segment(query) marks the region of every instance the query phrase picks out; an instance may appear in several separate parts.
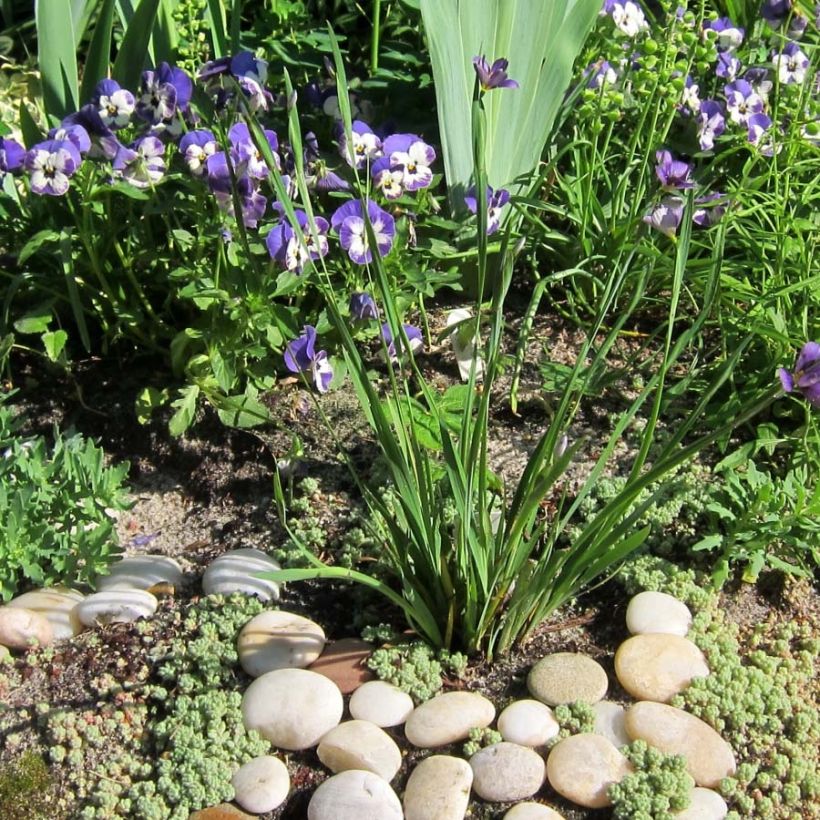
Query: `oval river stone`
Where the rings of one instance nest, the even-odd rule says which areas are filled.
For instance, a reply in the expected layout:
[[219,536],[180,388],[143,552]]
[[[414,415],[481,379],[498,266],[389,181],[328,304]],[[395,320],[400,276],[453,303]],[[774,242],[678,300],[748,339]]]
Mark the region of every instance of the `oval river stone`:
[[685,758],[688,771],[698,786],[717,788],[721,780],[735,773],[736,762],[731,748],[714,729],[694,715],[666,704],[645,701],[635,704],[627,710],[625,720],[626,729],[632,739],[639,739],[667,754],[678,754]]
[[276,669],[291,668],[303,668],[311,664],[319,657],[325,645],[325,634],[321,626],[309,619],[296,614],[277,610],[268,610],[260,613],[251,619],[240,631],[237,641],[237,650],[242,667],[249,676],[256,677]]
[[710,671],[704,655],[694,643],[685,638],[669,634],[642,634],[630,638],[621,644],[615,655],[615,668],[618,679],[624,689],[636,699],[667,702],[688,687],[693,678],[708,676]]
[[597,703],[593,707],[595,717],[593,732],[610,740],[617,749],[631,742],[625,727],[625,708],[619,704],[611,701],[604,700]]
[[473,779],[473,770],[464,759],[443,755],[433,755],[420,762],[412,771],[406,785],[403,802],[405,820],[463,820],[468,807],[471,787]]
[[370,722],[361,720],[352,720],[341,723],[322,737],[317,749],[317,755],[322,763],[334,773],[352,769],[371,771],[389,782],[396,774],[401,766],[402,757],[399,748],[392,738],[380,728]]
[[507,802],[531,797],[540,789],[545,777],[545,766],[543,758],[531,748],[508,742],[501,742],[482,749],[472,756],[469,762],[473,772],[473,790],[484,800],[495,802]]
[[2,606],[0,610],[0,645],[13,649],[26,649],[36,645],[44,646],[50,644],[54,639],[53,629],[48,619],[39,612],[22,607]]
[[544,657],[533,666],[527,678],[527,687],[534,697],[550,706],[554,706],[580,701],[593,704],[605,697],[608,686],[608,681],[606,673],[602,666],[588,656],[577,653],[556,653]]
[[514,806],[503,816],[503,820],[564,820],[563,816],[549,807],[539,803],[526,801],[518,804]]
[[243,809],[254,814],[260,814],[272,811],[284,802],[290,790],[290,777],[286,766],[278,757],[265,755],[253,759],[244,764],[234,773],[231,782],[235,792],[235,800]]
[[723,820],[728,813],[728,806],[721,795],[712,790],[699,787],[694,787],[690,794],[690,803],[687,808],[673,815],[678,820]]
[[504,709],[497,720],[498,729],[504,740],[524,746],[534,747],[543,745],[560,733],[560,727],[550,708],[540,701],[529,699],[525,699],[514,702]]
[[98,578],[96,582],[97,591],[104,591],[115,586],[133,589],[147,590],[158,584],[169,584],[174,587],[178,587],[182,583],[183,573],[181,565],[173,558],[159,554],[146,554],[125,557],[111,566],[109,574]]
[[410,695],[392,684],[378,680],[363,683],[352,695],[349,702],[349,710],[352,718],[367,720],[382,728],[392,727],[403,724],[414,710],[414,704]]
[[13,599],[7,605],[11,607],[21,607],[37,612],[48,620],[52,628],[54,639],[59,640],[73,637],[83,631],[83,626],[76,611],[76,605],[85,598],[80,592],[64,587],[52,587],[25,593]]
[[77,604],[75,612],[84,626],[92,627],[98,624],[127,623],[152,616],[158,607],[158,601],[155,596],[145,590],[113,587],[101,592],[93,593]]
[[279,564],[264,552],[251,548],[231,550],[219,556],[206,568],[202,580],[203,589],[206,595],[215,594],[229,595],[235,592],[257,597],[264,601],[279,600],[279,584],[269,579],[259,578],[256,574],[280,569]]
[[633,596],[628,605],[626,615],[626,626],[632,635],[656,633],[673,634],[684,638],[688,632],[692,622],[691,612],[685,604],[668,594],[654,591],[645,591]]
[[388,783],[378,776],[369,771],[349,770],[335,775],[322,782],[313,794],[308,805],[308,820],[402,820],[403,816],[402,807],[398,797]]
[[487,728],[495,717],[495,708],[491,701],[479,693],[456,691],[438,695],[418,706],[407,719],[405,726],[405,733],[409,742],[420,748],[431,748],[459,741],[467,738],[471,728]]

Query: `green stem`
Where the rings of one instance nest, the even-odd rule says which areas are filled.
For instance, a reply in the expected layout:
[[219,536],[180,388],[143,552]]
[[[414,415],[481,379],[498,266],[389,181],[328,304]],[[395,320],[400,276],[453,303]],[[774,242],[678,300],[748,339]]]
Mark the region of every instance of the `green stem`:
[[373,14],[371,40],[371,73],[374,74],[378,71],[378,64],[380,40],[381,14],[381,0],[373,0]]

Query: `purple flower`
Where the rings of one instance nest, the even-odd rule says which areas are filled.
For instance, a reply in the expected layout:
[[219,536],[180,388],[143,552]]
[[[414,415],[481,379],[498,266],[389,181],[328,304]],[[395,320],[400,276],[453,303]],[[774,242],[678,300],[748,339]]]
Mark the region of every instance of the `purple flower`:
[[121,144],[112,130],[104,124],[95,105],[89,103],[76,112],[65,117],[62,122],[62,126],[79,125],[83,127],[91,138],[92,144],[87,156],[94,158],[103,158],[109,160],[113,160],[121,146]]
[[402,168],[392,168],[389,157],[380,157],[374,161],[371,167],[371,176],[375,187],[389,200],[393,200],[399,198],[404,192],[402,185],[404,174]]
[[374,299],[370,294],[363,292],[355,292],[351,294],[349,302],[349,310],[352,318],[357,321],[364,321],[370,319],[378,319],[378,310]]
[[681,105],[683,113],[696,114],[699,112],[701,103],[699,96],[699,85],[694,81],[690,75],[687,75],[681,99]]
[[644,222],[672,239],[675,235],[683,217],[684,201],[677,197],[667,197],[651,209],[643,218]]
[[215,137],[211,131],[205,129],[188,131],[180,141],[178,147],[190,172],[196,176],[204,176],[207,172],[207,159],[217,152],[218,146]]
[[135,108],[135,99],[133,94],[129,91],[120,87],[119,83],[111,79],[103,79],[95,87],[90,103],[96,108],[101,120],[106,127],[113,129],[120,129],[128,125]]
[[298,226],[298,231],[294,229],[288,220],[284,219],[269,232],[266,238],[266,245],[271,258],[278,262],[283,269],[300,274],[309,261],[314,261],[326,255],[328,251],[327,233],[329,226],[327,220],[321,217],[315,217],[314,220],[318,243],[314,239],[307,216],[303,210],[295,210]]
[[755,145],[759,145],[761,140],[766,133],[772,127],[772,121],[770,117],[761,111],[748,117],[746,123],[748,134],[748,142]]
[[728,17],[724,17],[708,22],[704,25],[704,31],[708,36],[716,41],[717,48],[722,51],[732,51],[738,48],[742,44],[745,32],[743,28],[737,27]]
[[748,68],[744,74],[743,79],[749,83],[756,94],[765,101],[773,87],[772,83],[769,79],[769,73],[767,69],[763,68]]
[[717,192],[701,197],[695,200],[695,208],[692,219],[693,223],[701,227],[710,227],[717,223],[722,217],[726,210],[726,198],[724,193]]
[[604,7],[604,13],[610,15],[617,29],[626,36],[633,38],[648,27],[644,14],[639,5],[631,0],[606,0]]
[[308,177],[308,186],[324,192],[335,191],[347,191],[351,190],[351,185],[340,176],[329,168],[323,160],[316,160],[311,166],[312,175]]
[[591,89],[599,89],[607,85],[614,84],[617,80],[617,74],[615,70],[607,60],[600,60],[591,64],[585,69],[584,75],[587,79],[587,87]]
[[508,60],[504,58],[499,58],[490,66],[486,58],[482,55],[473,57],[473,65],[482,91],[486,92],[493,89],[500,88],[518,88],[520,83],[507,77]]
[[164,159],[165,145],[155,136],[147,135],[135,141],[130,147],[121,147],[113,161],[112,166],[115,176],[120,177],[133,186],[139,188],[148,188],[159,182],[165,174],[166,166]]
[[735,79],[741,67],[741,63],[739,59],[730,52],[719,52],[715,71],[717,76],[731,81]]
[[0,184],[6,174],[15,172],[22,168],[25,161],[26,152],[25,148],[13,139],[0,138]]
[[781,53],[773,55],[772,62],[777,69],[780,83],[785,85],[803,83],[809,66],[809,59],[796,43],[789,42]]
[[[423,347],[423,339],[421,331],[414,326],[407,324],[403,324],[402,327],[409,343],[411,352],[415,352],[419,350]],[[388,355],[393,361],[398,359],[397,348],[389,324],[385,323],[381,327],[381,334],[387,347]],[[403,340],[399,339],[399,348],[403,347]]]
[[749,83],[744,80],[738,80],[723,87],[726,97],[726,108],[733,123],[745,125],[750,116],[762,112],[764,105],[763,100],[754,91]]
[[347,136],[343,130],[340,134],[338,143],[340,155],[350,166],[361,170],[368,161],[371,162],[378,157],[382,156],[382,142],[379,138],[367,124],[359,120],[353,120],[351,128],[351,145],[348,145]]
[[193,92],[193,84],[191,78],[181,69],[164,62],[157,68],[142,72],[142,93],[137,102],[136,109],[137,115],[153,125],[172,119],[178,111],[182,112],[187,109]]
[[655,172],[663,188],[667,190],[681,190],[694,187],[694,182],[691,178],[692,166],[685,161],[673,159],[672,153],[666,150],[656,151],[656,165]]
[[[266,179],[269,174],[269,169],[262,154],[255,144],[245,123],[239,122],[232,126],[228,134],[232,147],[231,156],[237,175],[245,174],[254,179]],[[278,147],[278,137],[274,131],[265,128],[264,134],[278,168],[282,166],[277,153]]]
[[31,190],[39,195],[61,196],[67,193],[70,179],[82,162],[80,154],[73,143],[67,140],[49,140],[34,145],[25,155],[25,168],[29,171]]
[[69,124],[67,125],[62,125],[57,128],[52,128],[48,133],[49,139],[58,141],[65,140],[72,142],[77,150],[81,155],[85,154],[91,149],[91,140],[87,131],[82,125],[76,124]]
[[[489,185],[486,194],[486,200],[488,209],[487,214],[487,236],[495,233],[500,227],[502,209],[510,201],[510,193],[505,189],[499,189],[495,191]],[[477,199],[475,186],[471,186],[468,190],[464,198],[465,203],[470,211],[475,215],[477,212]]]
[[315,352],[316,338],[317,334],[315,328],[309,325],[305,325],[301,336],[287,344],[284,356],[284,360],[288,369],[294,373],[310,372],[317,390],[321,393],[327,392],[333,377],[332,366],[328,360],[326,350]]
[[760,12],[762,17],[774,28],[779,27],[785,20],[789,16],[792,6],[791,0],[763,0]]
[[704,100],[701,104],[697,121],[697,128],[700,147],[703,151],[713,150],[715,138],[721,135],[725,129],[725,120],[722,107],[719,102],[712,100]]
[[790,393],[796,390],[801,393],[814,407],[820,407],[820,342],[807,342],[800,351],[792,373],[784,368],[778,369],[778,375],[785,392]]
[[[358,264],[364,264],[372,261],[372,254],[368,239],[362,203],[358,200],[351,200],[338,208],[331,217],[331,226],[338,232],[341,245],[347,252],[352,261]],[[368,198],[366,205],[367,209],[367,217],[371,224],[379,254],[382,258],[391,250],[395,233],[395,223],[393,217]]]
[[206,81],[229,73],[236,78],[249,77],[264,85],[267,79],[267,61],[257,58],[252,52],[243,51],[231,56],[222,58],[205,63],[197,73],[197,80]]
[[405,190],[412,191],[427,187],[431,184],[433,176],[431,166],[436,158],[435,150],[419,137],[413,134],[395,134],[385,139],[383,145],[384,155],[389,158],[391,170],[398,168],[402,173],[402,185]]

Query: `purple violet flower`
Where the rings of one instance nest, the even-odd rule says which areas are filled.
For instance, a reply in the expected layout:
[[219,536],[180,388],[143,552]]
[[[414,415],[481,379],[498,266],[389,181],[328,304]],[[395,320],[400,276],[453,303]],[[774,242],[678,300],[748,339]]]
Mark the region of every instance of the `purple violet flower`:
[[743,28],[737,27],[728,16],[707,22],[704,26],[704,31],[710,38],[714,38],[718,49],[721,51],[732,51],[738,48],[743,42],[745,31]]
[[49,139],[54,140],[67,140],[73,143],[75,147],[81,155],[87,154],[91,147],[91,140],[87,131],[82,125],[76,124],[61,125],[59,127],[50,129],[48,133]]
[[96,85],[90,102],[96,108],[101,120],[106,127],[114,130],[126,127],[129,123],[136,106],[134,95],[129,91],[123,88],[113,79],[103,79]]
[[796,390],[801,393],[814,407],[820,408],[820,342],[807,342],[800,351],[792,373],[784,368],[778,369],[778,375],[785,392],[790,393]]
[[[231,217],[236,217],[231,182],[231,175],[226,154],[223,150],[208,157],[206,161],[207,177],[207,182],[221,210]],[[235,176],[238,197],[242,211],[243,224],[249,228],[256,228],[265,213],[267,206],[267,199],[257,190],[255,181],[246,176]]]
[[684,201],[677,197],[666,197],[652,208],[643,218],[644,222],[670,238],[674,238],[683,216]]
[[165,146],[156,136],[147,135],[135,141],[130,147],[122,146],[112,164],[112,168],[116,177],[120,177],[136,188],[148,188],[158,183],[164,176],[166,169],[166,165],[164,160]]
[[[339,234],[340,242],[352,261],[358,264],[365,264],[372,261],[372,253],[369,244],[362,204],[360,200],[351,200],[338,208],[331,217],[331,225]],[[395,223],[393,217],[368,198],[366,205],[368,217],[376,240],[378,252],[381,257],[386,256],[392,248],[395,231]]]
[[788,42],[781,53],[772,55],[772,62],[777,70],[780,83],[784,85],[795,84],[802,84],[805,79],[809,64],[809,59],[796,43]]
[[402,185],[405,190],[412,191],[427,187],[431,184],[433,176],[431,166],[436,158],[436,151],[419,137],[413,134],[395,134],[385,139],[383,145],[384,155],[389,158],[391,169],[400,169],[402,173]]
[[727,52],[718,52],[717,62],[715,72],[718,77],[731,81],[736,78],[741,67],[741,62],[734,54]]
[[746,125],[748,132],[748,142],[754,145],[760,145],[761,140],[772,126],[772,120],[768,115],[762,112],[758,112],[749,116],[746,121]]
[[[409,343],[411,352],[415,353],[423,347],[423,338],[420,329],[408,324],[403,324],[402,327]],[[388,322],[381,325],[381,334],[387,347],[388,355],[392,361],[398,359],[397,347]],[[399,348],[403,347],[403,340],[399,339]]]
[[709,99],[702,101],[697,120],[697,128],[700,147],[702,151],[713,150],[715,138],[721,135],[725,130],[725,120],[722,107],[719,102]]
[[738,80],[725,86],[724,91],[726,98],[726,107],[732,122],[739,124],[746,125],[748,119],[752,114],[762,113],[764,105],[763,101],[754,91],[749,83],[744,80]]
[[319,245],[314,240],[306,213],[296,209],[295,214],[299,228],[297,232],[285,217],[266,236],[266,246],[271,257],[284,269],[300,275],[308,263],[325,256],[328,251],[327,233],[329,226],[327,220],[321,217],[315,217],[314,221]]
[[351,136],[352,144],[348,147],[347,136],[343,131],[339,134],[338,146],[340,155],[350,166],[359,169],[363,168],[367,162],[371,162],[382,155],[382,142],[379,138],[367,124],[359,120],[353,120],[351,127]]
[[618,31],[630,38],[634,38],[643,30],[648,28],[644,13],[639,5],[631,0],[606,0],[603,11],[611,17]]
[[69,180],[79,167],[82,161],[81,155],[73,143],[68,140],[48,140],[34,145],[25,155],[25,166],[30,174],[30,183],[32,192],[42,195],[57,196],[65,195],[69,188]]
[[363,321],[371,319],[379,319],[378,310],[374,299],[370,294],[363,292],[355,292],[351,294],[349,302],[349,309],[351,317],[354,321]]
[[92,103],[83,106],[80,110],[65,117],[62,121],[62,126],[79,125],[83,127],[91,138],[92,145],[87,155],[92,158],[103,158],[109,160],[113,160],[121,146],[121,144],[112,130],[104,124],[97,109]]
[[193,92],[193,84],[191,78],[181,69],[162,62],[157,68],[142,72],[142,93],[137,101],[136,112],[139,117],[154,125],[171,120],[178,111],[182,112],[187,109]]
[[178,148],[190,172],[196,176],[204,176],[207,172],[207,159],[216,153],[219,147],[215,137],[212,132],[206,129],[188,131],[179,142]]
[[607,85],[613,85],[617,80],[617,73],[607,60],[600,60],[589,65],[584,71],[584,75],[587,79],[587,87],[591,89],[600,89]]
[[0,138],[0,184],[7,173],[13,173],[19,170],[23,167],[25,161],[26,151],[23,146],[13,139],[5,138]]
[[699,112],[701,103],[699,96],[699,85],[693,79],[691,75],[687,75],[681,99],[681,106],[683,113],[692,114],[696,114]]
[[792,0],[763,0],[760,11],[761,16],[771,27],[776,28],[780,26],[788,17],[792,7]]
[[676,160],[668,150],[661,150],[656,152],[656,165],[655,172],[664,190],[681,190],[694,187],[695,182],[691,179],[692,165],[682,160]]
[[749,68],[744,73],[743,79],[750,84],[754,92],[765,102],[773,87],[773,83],[769,79],[769,73],[767,69],[763,68]]
[[[269,169],[261,153],[252,139],[247,125],[241,121],[231,127],[228,135],[232,147],[231,156],[237,175],[245,174],[254,179],[266,179],[269,174]],[[277,152],[279,146],[278,137],[274,131],[265,128],[264,134],[278,168],[281,168],[281,162]]]
[[305,325],[302,334],[296,339],[288,343],[284,355],[284,360],[287,367],[293,373],[309,372],[317,389],[321,393],[327,392],[333,377],[332,367],[324,350],[315,351],[317,332],[313,326]]
[[507,77],[507,69],[509,64],[508,59],[502,58],[495,60],[491,67],[484,55],[474,56],[472,62],[479,81],[480,87],[483,92],[498,88],[518,88],[520,83]]
[[[505,189],[499,189],[495,191],[489,185],[486,194],[486,200],[488,209],[487,214],[487,235],[491,235],[499,229],[501,221],[502,211],[503,207],[510,201],[510,193]],[[464,201],[471,213],[477,214],[477,203],[476,190],[475,186],[471,186],[464,197]]]
[[707,228],[716,224],[722,217],[726,210],[727,201],[725,194],[717,192],[695,199],[695,208],[692,219],[693,223],[701,227]]
[[380,157],[374,161],[371,167],[371,176],[375,187],[389,200],[393,200],[399,198],[404,192],[402,185],[404,174],[401,168],[391,168],[391,163],[389,157]]

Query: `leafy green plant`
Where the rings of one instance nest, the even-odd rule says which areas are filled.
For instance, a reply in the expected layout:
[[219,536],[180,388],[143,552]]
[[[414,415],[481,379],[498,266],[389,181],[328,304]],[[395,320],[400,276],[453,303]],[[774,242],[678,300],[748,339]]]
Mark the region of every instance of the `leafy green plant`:
[[41,437],[24,439],[20,433],[21,423],[5,395],[0,397],[0,563],[0,597],[8,601],[23,584],[47,585],[61,583],[93,582],[119,555],[113,517],[131,505],[123,485],[129,465],[105,466],[103,450],[79,435],[65,437],[56,431],[53,445]]

